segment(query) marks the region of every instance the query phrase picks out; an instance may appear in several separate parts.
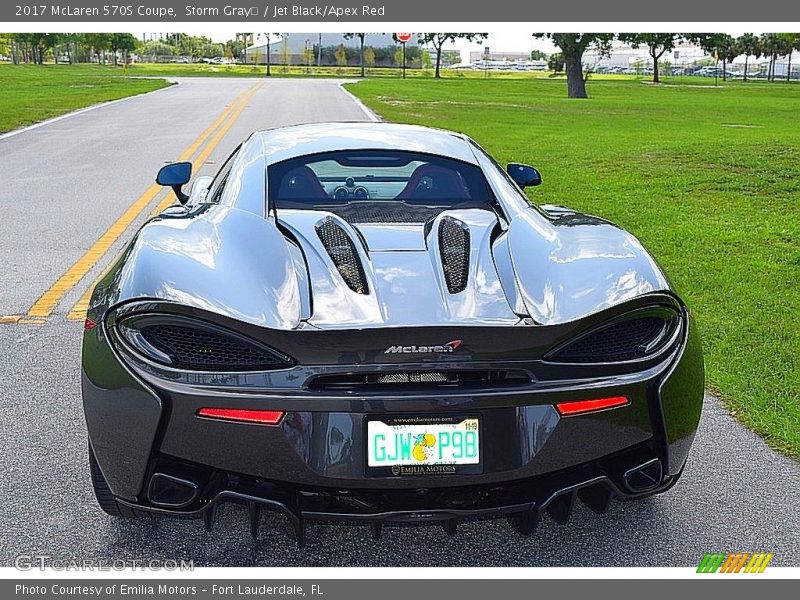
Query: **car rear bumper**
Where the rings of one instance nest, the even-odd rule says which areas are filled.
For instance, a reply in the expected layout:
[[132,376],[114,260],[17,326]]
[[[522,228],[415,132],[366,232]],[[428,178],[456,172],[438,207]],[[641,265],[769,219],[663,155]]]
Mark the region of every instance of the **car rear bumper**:
[[[248,385],[249,379],[221,374],[214,377],[183,374],[170,378],[151,372],[120,355],[105,328],[88,331],[84,338],[83,398],[91,445],[108,486],[120,501],[140,510],[187,516],[207,515],[222,501],[234,500],[248,504],[254,512],[267,505],[288,515],[295,523],[326,517],[375,521],[430,520],[447,522],[453,519],[511,514],[515,516],[557,512],[580,496],[602,508],[604,496],[635,495],[669,487],[683,467],[699,420],[703,394],[703,363],[694,327],[685,327],[682,340],[662,361],[635,372],[600,370],[592,377],[547,379],[550,367],[535,360],[522,361],[498,360],[486,364],[499,369],[525,366],[538,375],[529,384],[514,388],[419,392],[415,390],[379,394],[314,392],[297,383],[293,390],[285,386],[295,376],[363,368],[345,365],[303,366],[258,380],[282,377],[280,386]],[[372,475],[366,467],[366,422],[371,419],[408,415],[419,417],[459,416],[480,418],[482,455],[480,469],[457,473]],[[198,418],[197,411],[205,407],[280,410],[286,414],[277,427]],[[154,503],[150,489],[157,474],[189,482],[196,490],[189,502]],[[611,396],[627,396],[627,406],[569,417],[560,416],[555,404]],[[625,472],[657,463],[657,477],[646,485],[626,484]],[[342,502],[360,507],[356,512],[341,511]],[[414,368],[404,364],[377,366],[383,369]],[[473,357],[470,368],[487,366]],[[446,368],[459,368],[458,362],[449,361]]]
[[[306,525],[310,522],[333,522],[369,525],[374,537],[379,537],[384,526],[421,525],[441,525],[450,535],[454,533],[462,521],[507,518],[516,530],[523,535],[531,535],[545,514],[558,523],[569,521],[574,506],[579,500],[597,514],[605,513],[613,499],[628,499],[662,492],[676,483],[680,475],[666,476],[650,444],[643,444],[619,453],[574,468],[543,476],[495,484],[399,490],[312,488],[219,472],[209,473],[202,493],[189,509],[167,508],[120,500],[122,504],[136,514],[203,520],[207,529],[213,529],[220,505],[231,503],[245,507],[249,517],[251,535],[257,538],[263,511],[272,511],[283,515],[292,527],[299,545],[305,543]],[[167,468],[180,469],[179,463],[161,460],[156,470]]]

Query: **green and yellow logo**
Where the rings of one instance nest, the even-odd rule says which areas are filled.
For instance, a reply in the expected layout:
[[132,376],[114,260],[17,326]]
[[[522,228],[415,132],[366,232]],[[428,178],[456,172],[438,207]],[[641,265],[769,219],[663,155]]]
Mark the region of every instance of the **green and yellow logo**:
[[416,461],[424,461],[432,457],[433,447],[436,443],[436,438],[433,434],[427,433],[416,435],[412,455]]
[[773,557],[773,553],[748,553],[706,553],[697,569],[697,573],[763,573]]

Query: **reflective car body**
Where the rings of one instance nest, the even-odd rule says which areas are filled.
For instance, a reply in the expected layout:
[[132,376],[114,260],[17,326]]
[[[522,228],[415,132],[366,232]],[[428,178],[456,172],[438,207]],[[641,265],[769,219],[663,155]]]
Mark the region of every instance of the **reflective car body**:
[[[635,237],[607,221],[561,208],[533,206],[510,177],[472,140],[451,132],[383,123],[339,123],[298,126],[256,133],[240,146],[213,181],[197,181],[186,207],[174,207],[145,224],[95,290],[89,309],[83,349],[83,396],[96,481],[102,482],[108,512],[204,517],[211,526],[217,505],[227,499],[248,505],[255,534],[262,507],[281,511],[292,521],[301,540],[308,519],[340,519],[370,522],[377,533],[382,523],[433,521],[451,530],[463,518],[507,515],[522,533],[531,532],[543,511],[566,520],[577,497],[601,512],[612,497],[639,497],[668,489],[680,475],[699,421],[703,392],[703,355],[690,313],[657,264]],[[399,432],[410,424],[459,423],[477,423],[481,452],[470,464],[371,465],[377,441],[369,422],[379,421]],[[444,204],[425,200],[425,186],[440,186],[435,177],[448,177],[466,190],[464,198]],[[275,412],[275,423],[212,418],[206,410]],[[291,196],[307,175],[319,200]],[[264,367],[238,364],[258,356]],[[338,180],[353,169],[363,176]]]

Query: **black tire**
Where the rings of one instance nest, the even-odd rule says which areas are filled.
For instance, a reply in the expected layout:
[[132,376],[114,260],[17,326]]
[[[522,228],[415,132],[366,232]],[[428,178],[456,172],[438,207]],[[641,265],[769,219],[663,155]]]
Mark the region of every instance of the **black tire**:
[[100,469],[91,446],[88,447],[90,472],[93,490],[98,504],[103,511],[108,514],[115,517],[130,518],[138,518],[138,515],[131,509],[118,503],[115,497],[111,491]]

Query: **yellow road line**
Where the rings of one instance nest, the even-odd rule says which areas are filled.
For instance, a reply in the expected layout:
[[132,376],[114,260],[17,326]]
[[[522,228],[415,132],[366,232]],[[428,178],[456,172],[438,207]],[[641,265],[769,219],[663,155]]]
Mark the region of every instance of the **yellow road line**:
[[98,282],[104,277],[108,270],[106,267],[101,273],[86,289],[78,300],[67,314],[67,319],[72,320],[81,321],[85,319],[91,297]]
[[[46,318],[50,316],[65,294],[85,276],[130,225],[146,208],[163,188],[154,183],[121,216],[33,305],[26,315],[32,318]],[[240,94],[220,115],[180,156],[177,160],[182,161],[189,159],[200,146],[217,128],[227,117],[239,108],[240,100],[244,100],[259,84],[255,84]]]
[[[227,114],[231,117],[219,130],[202,151],[193,161],[193,171],[197,170],[204,164],[208,157],[239,117],[252,98],[262,87],[263,83],[252,87],[246,91],[245,95],[241,96],[231,106],[233,110]],[[91,297],[95,286],[106,273],[107,268],[87,288],[72,308],[67,315],[67,319],[79,321],[85,319]],[[172,204],[175,200],[168,194],[151,212],[150,216],[156,215]],[[192,149],[196,150],[198,145]]]
[[15,324],[34,324],[39,325],[45,323],[45,319],[35,319],[28,318],[24,315],[2,315],[0,318],[0,325]]
[[[193,160],[193,172],[195,172],[202,166],[219,143],[237,120],[252,98],[264,84],[260,84],[256,88],[251,89],[248,96],[244,98],[234,113],[232,113],[229,120],[219,129],[215,135],[198,156]],[[158,204],[151,214],[154,215],[160,213],[174,202],[171,196],[169,195]]]

